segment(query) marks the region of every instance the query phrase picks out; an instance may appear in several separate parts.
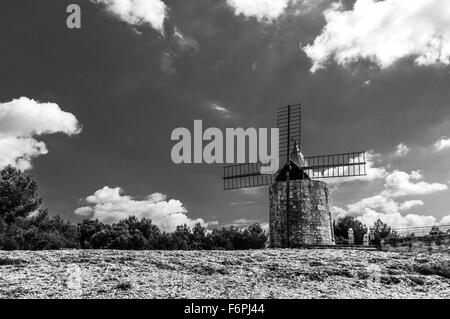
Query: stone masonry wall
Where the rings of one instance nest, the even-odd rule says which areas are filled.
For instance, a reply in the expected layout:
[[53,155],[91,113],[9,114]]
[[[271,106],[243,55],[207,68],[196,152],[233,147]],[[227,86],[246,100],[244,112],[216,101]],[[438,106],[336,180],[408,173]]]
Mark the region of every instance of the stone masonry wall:
[[[296,247],[307,244],[324,245],[335,245],[334,238],[331,215],[328,202],[329,194],[327,184],[321,181],[309,180],[292,180],[290,183],[290,199],[289,203],[290,211],[289,215],[290,235],[289,239],[290,247]],[[285,181],[272,184],[269,189],[269,225],[270,247],[287,247],[286,188],[287,185]]]

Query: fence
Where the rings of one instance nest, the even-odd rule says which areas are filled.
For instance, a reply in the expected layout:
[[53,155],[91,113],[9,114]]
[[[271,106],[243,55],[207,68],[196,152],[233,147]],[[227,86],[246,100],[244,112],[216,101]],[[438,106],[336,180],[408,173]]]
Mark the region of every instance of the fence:
[[381,247],[384,250],[431,251],[450,251],[450,225],[443,225],[439,226],[415,227],[393,229],[393,233],[382,240]]

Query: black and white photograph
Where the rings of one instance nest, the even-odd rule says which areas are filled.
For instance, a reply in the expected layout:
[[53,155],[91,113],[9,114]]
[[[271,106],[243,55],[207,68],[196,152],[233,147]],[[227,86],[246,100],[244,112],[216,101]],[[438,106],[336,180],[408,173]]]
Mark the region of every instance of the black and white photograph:
[[261,318],[288,304],[298,309],[304,299],[325,301],[348,300],[450,299],[450,0],[1,0],[0,5],[0,299],[4,301],[30,300],[159,300],[178,317],[229,317],[234,315]]

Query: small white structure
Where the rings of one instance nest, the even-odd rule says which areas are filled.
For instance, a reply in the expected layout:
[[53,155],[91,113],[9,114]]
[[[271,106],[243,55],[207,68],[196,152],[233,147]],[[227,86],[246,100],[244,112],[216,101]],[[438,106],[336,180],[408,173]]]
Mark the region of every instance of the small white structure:
[[367,232],[365,235],[364,233],[363,240],[363,245],[365,246],[369,246],[369,235]]
[[348,233],[348,244],[350,245],[354,245],[354,232],[352,228],[349,228]]

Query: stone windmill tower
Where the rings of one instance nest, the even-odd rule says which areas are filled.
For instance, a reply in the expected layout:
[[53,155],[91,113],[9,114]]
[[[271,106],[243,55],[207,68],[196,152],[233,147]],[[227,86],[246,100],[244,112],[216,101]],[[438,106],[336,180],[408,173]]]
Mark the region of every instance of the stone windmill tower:
[[303,156],[300,149],[301,125],[301,106],[298,104],[277,109],[277,122],[279,130],[280,163],[286,164],[274,174],[261,174],[262,163],[250,163],[224,166],[224,190],[254,187],[269,185],[269,234],[271,247],[300,247],[306,245],[334,245],[333,225],[329,205],[329,192],[327,184],[320,179],[359,176],[366,176],[366,169],[365,152],[357,152],[307,157]]

